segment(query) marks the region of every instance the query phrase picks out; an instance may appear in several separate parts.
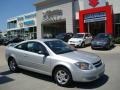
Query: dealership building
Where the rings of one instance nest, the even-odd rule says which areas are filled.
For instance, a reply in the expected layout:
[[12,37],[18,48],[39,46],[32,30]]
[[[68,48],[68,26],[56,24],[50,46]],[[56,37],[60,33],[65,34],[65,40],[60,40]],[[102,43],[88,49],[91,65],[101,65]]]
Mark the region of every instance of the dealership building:
[[[31,26],[35,28],[35,32],[33,33],[37,33],[37,38],[42,38],[48,35],[52,36],[56,35],[60,33],[80,33],[87,32],[92,34],[93,36],[99,33],[108,33],[113,35],[117,37],[120,36],[120,9],[119,7],[120,5],[118,0],[40,0],[33,5],[36,7],[35,18],[35,25]],[[13,19],[8,20],[8,25],[10,22],[14,23],[17,22],[17,23],[19,22],[19,18],[17,16],[17,21],[16,18],[14,22],[13,21]],[[18,30],[24,29],[29,27],[29,24],[26,28],[26,25],[23,25],[23,27],[19,26]],[[25,22],[30,20],[23,21],[23,23]],[[7,29],[10,31],[13,29]],[[29,31],[29,29],[26,30]],[[26,23],[28,24],[30,23]],[[17,25],[19,25],[18,23]],[[25,20],[25,17],[24,18]]]

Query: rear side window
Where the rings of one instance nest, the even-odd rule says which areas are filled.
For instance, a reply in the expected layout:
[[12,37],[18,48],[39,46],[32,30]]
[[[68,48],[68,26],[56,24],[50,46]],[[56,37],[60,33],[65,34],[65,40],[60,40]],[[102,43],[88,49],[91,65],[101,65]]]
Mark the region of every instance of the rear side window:
[[40,43],[32,41],[31,42],[23,43],[15,47],[15,48],[27,51],[37,53],[41,52],[40,51],[48,53],[47,52],[47,51],[45,47]]
[[15,47],[15,48],[23,50],[27,50],[27,43],[23,43],[19,45]]

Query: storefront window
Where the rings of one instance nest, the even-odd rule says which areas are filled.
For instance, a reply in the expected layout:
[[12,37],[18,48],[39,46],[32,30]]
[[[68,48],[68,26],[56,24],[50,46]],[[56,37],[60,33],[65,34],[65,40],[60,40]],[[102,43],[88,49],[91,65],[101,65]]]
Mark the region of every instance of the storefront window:
[[16,28],[17,28],[17,21],[16,20],[14,21],[8,22],[7,25],[7,29]]
[[115,16],[115,23],[120,23],[120,14],[115,14],[114,18]]
[[115,14],[114,18],[115,20],[115,37],[120,37],[120,14]]
[[79,20],[75,20],[75,33],[78,33],[79,31]]

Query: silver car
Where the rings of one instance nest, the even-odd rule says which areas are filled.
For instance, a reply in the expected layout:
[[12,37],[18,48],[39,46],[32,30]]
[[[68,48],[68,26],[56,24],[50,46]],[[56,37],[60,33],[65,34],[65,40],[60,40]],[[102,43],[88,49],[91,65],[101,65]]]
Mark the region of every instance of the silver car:
[[41,40],[32,40],[24,41],[14,46],[8,46],[6,49],[6,57],[9,67],[12,72],[15,72],[19,70],[19,68],[20,68],[48,75],[53,77],[57,84],[61,86],[65,86],[69,85],[72,81],[83,82],[88,82],[93,81],[101,77],[104,73],[105,69],[105,65],[99,56],[98,56],[94,54],[81,51],[78,51],[66,43],[60,40],[56,39],[43,39]]

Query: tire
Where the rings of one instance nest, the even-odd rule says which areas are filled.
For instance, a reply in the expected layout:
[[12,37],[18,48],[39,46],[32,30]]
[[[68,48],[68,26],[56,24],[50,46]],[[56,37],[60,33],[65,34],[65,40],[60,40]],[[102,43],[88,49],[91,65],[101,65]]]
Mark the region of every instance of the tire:
[[82,49],[83,48],[85,47],[85,43],[84,41],[81,45]]
[[111,46],[110,48],[110,45],[107,45],[106,50],[110,50]]
[[19,70],[18,66],[14,58],[11,58],[8,62],[8,64],[10,71],[14,72],[18,72]]
[[59,67],[61,68],[57,68],[54,73],[54,79],[57,84],[64,87],[70,85],[72,81],[72,76],[69,70],[63,67]]
[[96,50],[95,49],[92,45],[91,48],[92,50]]

